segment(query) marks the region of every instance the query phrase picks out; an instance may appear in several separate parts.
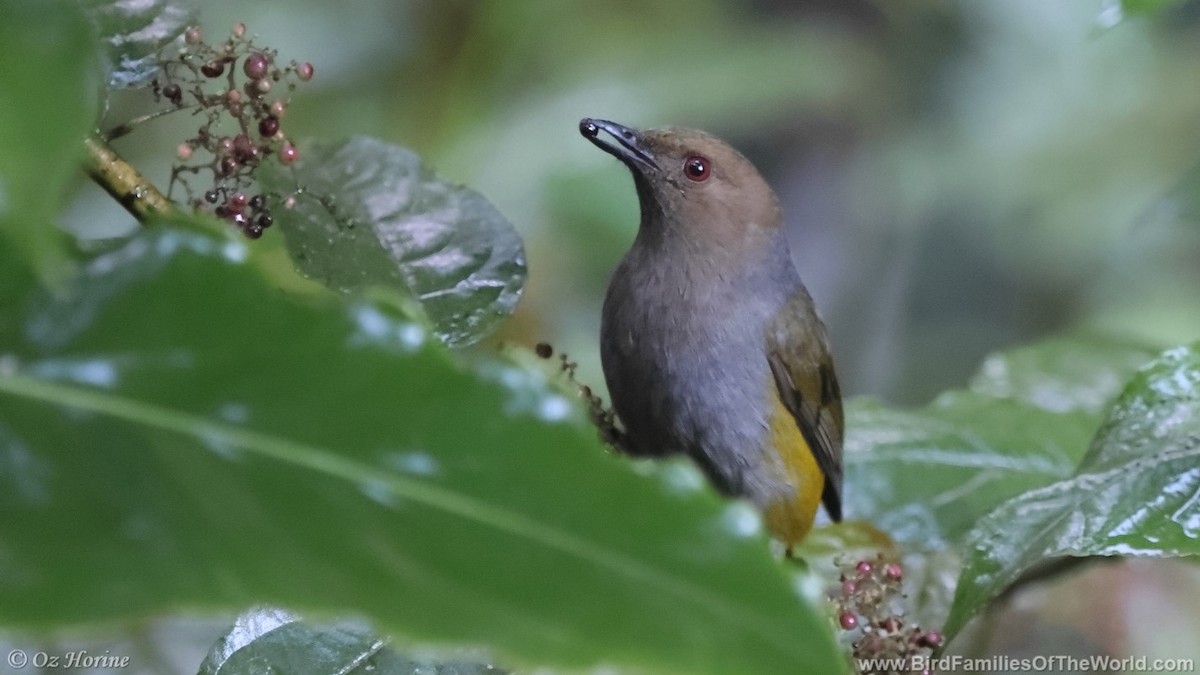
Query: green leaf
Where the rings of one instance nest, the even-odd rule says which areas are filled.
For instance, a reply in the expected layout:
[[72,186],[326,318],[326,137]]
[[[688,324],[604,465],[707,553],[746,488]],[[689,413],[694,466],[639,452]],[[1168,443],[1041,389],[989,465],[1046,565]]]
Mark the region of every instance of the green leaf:
[[1185,0],[1120,0],[1120,6],[1123,11],[1132,14],[1146,14],[1156,12],[1164,9],[1168,7],[1182,4]]
[[1062,413],[1081,411],[1097,417],[1097,421],[1125,385],[1132,373],[1155,357],[1159,349],[1137,342],[1110,337],[1084,336],[1051,338],[1029,346],[989,355],[969,385],[972,391],[999,398],[1015,399],[1051,412]]
[[991,398],[969,392],[949,392],[924,409],[914,412],[891,410],[874,401],[850,402],[846,450],[848,517],[865,519],[916,550],[934,550],[957,543],[983,514],[1013,496],[1071,474],[1084,452],[1097,421],[1083,414],[1055,414],[1014,401]]
[[94,121],[98,106],[94,85],[93,39],[89,23],[75,2],[36,0],[0,0],[0,123],[0,235],[7,233],[11,245],[18,246],[41,276],[50,279],[60,275],[66,260],[63,235],[51,222],[61,206],[65,184],[76,173],[83,154],[83,140]]
[[317,627],[306,624],[289,612],[274,608],[258,608],[240,615],[227,633],[220,639],[206,658],[199,671],[199,675],[258,675],[265,672],[277,672],[295,675],[362,672],[380,675],[505,675],[503,671],[486,664],[463,662],[435,662],[405,658],[389,647],[388,641],[363,628],[350,626]]
[[848,517],[868,520],[914,550],[932,551],[960,542],[980,517],[1014,496],[1072,475],[1100,422],[1099,409],[1116,394],[1119,384],[1154,354],[1143,346],[1101,337],[1051,339],[1036,345],[990,356],[971,382],[971,391],[947,391],[927,407],[913,411],[894,410],[871,400],[851,401],[847,408],[846,470]]
[[145,0],[138,2],[123,0],[78,0],[86,9],[95,26],[104,49],[108,86],[114,88],[145,86],[160,70],[157,56],[161,48],[182,35],[188,26],[195,23],[195,12],[179,3],[168,0]]
[[301,185],[308,194],[299,195],[293,208],[275,208],[276,220],[286,237],[288,251],[301,272],[339,290],[350,291],[374,285],[396,289],[420,302],[442,340],[452,346],[468,345],[489,333],[514,309],[526,276],[522,241],[511,225],[480,193],[439,180],[411,150],[362,136],[335,143],[310,143],[303,146],[303,159],[292,173],[268,161],[259,176],[268,189],[287,194]]
[[946,631],[952,635],[1026,570],[1048,559],[1065,556],[1128,555],[1142,557],[1190,556],[1200,554],[1200,344],[1170,350],[1139,372],[1125,389],[1074,476],[1010,500],[980,521],[969,536],[966,561]]
[[[462,368],[420,326],[369,303],[331,306],[274,291],[248,263],[246,244],[156,227],[91,262],[66,292],[3,305],[21,330],[0,348],[0,568],[0,622],[46,628],[182,608],[239,609],[259,602],[322,614],[353,612],[406,642],[484,646],[506,665],[584,667],[603,663],[627,672],[840,672],[844,667],[826,620],[796,595],[790,574],[771,556],[752,508],[720,499],[697,480],[678,480],[690,464],[642,465],[604,453],[592,429],[571,422],[573,405],[527,371],[496,363],[486,378]],[[0,245],[0,271],[13,261],[10,247]]]

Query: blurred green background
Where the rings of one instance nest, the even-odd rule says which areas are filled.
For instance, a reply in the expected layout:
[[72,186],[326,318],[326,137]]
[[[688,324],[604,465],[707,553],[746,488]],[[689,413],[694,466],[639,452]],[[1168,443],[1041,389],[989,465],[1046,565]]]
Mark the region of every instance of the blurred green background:
[[[295,137],[371,134],[415,148],[446,178],[473,186],[498,205],[525,238],[531,277],[517,316],[499,337],[528,345],[545,339],[581,362],[583,381],[600,385],[596,340],[603,286],[635,232],[637,215],[633,186],[624,168],[580,138],[575,124],[583,116],[605,117],[634,126],[684,125],[704,128],[730,140],[757,164],[781,197],[797,264],[829,324],[845,392],[914,405],[964,381],[987,352],[1053,333],[1100,329],[1171,345],[1199,336],[1200,234],[1183,186],[1200,157],[1200,5],[1186,4],[1148,16],[1121,17],[1119,6],[1106,0],[969,2],[836,0],[643,2],[599,0],[587,3],[357,0],[352,3],[210,1],[200,5],[205,31],[216,37],[239,19],[284,57],[313,61],[318,76],[296,96],[286,124]],[[150,123],[116,146],[152,177],[165,178],[171,149],[194,123],[178,116]],[[133,228],[132,222],[95,187],[85,186],[68,214],[68,225],[93,236]],[[144,95],[116,96],[108,117],[117,121],[147,107]]]

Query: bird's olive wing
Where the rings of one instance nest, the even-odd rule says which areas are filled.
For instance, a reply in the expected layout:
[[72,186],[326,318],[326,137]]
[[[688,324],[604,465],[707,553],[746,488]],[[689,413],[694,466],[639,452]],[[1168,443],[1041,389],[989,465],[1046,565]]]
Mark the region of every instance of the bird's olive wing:
[[826,340],[824,328],[816,314],[808,294],[801,290],[788,302],[768,332],[768,359],[782,402],[792,414],[825,477],[825,485],[821,501],[834,521],[841,521],[841,497],[843,477],[842,450],[844,422],[841,394]]

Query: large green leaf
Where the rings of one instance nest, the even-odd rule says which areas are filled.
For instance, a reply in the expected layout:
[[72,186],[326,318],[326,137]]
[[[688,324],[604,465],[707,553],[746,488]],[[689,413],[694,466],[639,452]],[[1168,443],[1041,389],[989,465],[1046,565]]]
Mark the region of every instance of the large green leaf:
[[1061,413],[1081,411],[1094,417],[1098,426],[1101,417],[1137,369],[1154,359],[1159,349],[1131,340],[1095,335],[1048,338],[1033,345],[989,355],[970,382],[970,390],[990,396],[1021,401],[1050,412]]
[[104,50],[108,83],[111,88],[142,86],[151,80],[160,70],[158,55],[162,47],[181,36],[187,27],[195,22],[195,13],[183,3],[175,0],[141,0],[137,2],[126,0],[78,0],[86,9],[95,26]]
[[[144,232],[122,249],[97,257],[62,297],[4,289],[0,313],[15,315],[0,350],[0,621],[11,625],[51,627],[183,607],[235,609],[262,602],[319,613],[354,611],[408,642],[487,646],[505,666],[610,664],[628,672],[839,672],[843,665],[825,619],[796,596],[789,574],[770,555],[753,509],[719,499],[698,481],[673,480],[687,465],[644,466],[604,453],[592,429],[572,422],[572,403],[541,386],[528,371],[496,364],[486,379],[463,369],[418,325],[371,304],[326,306],[273,291],[244,259],[247,246],[162,227]],[[20,266],[9,247],[0,244],[0,270]]]
[[1200,555],[1200,344],[1168,351],[1137,374],[1116,403],[1075,476],[1013,498],[980,521],[970,534],[965,568],[961,576],[947,632],[953,634],[1027,569],[1050,558],[1065,556],[1126,555],[1148,557]]
[[0,99],[0,233],[7,232],[9,245],[16,245],[30,257],[43,278],[58,275],[63,261],[62,234],[50,222],[59,210],[66,182],[76,173],[83,150],[83,140],[94,121],[98,105],[96,93],[89,85],[95,84],[94,42],[88,21],[76,3],[59,0],[0,0]]
[[411,150],[362,135],[336,143],[303,143],[302,158],[293,173],[268,161],[259,175],[265,186],[281,194],[302,187],[306,194],[299,195],[293,208],[275,208],[276,220],[286,237],[288,251],[301,272],[339,290],[350,291],[374,285],[395,288],[419,301],[443,341],[453,346],[468,344],[485,336],[513,311],[525,279],[524,245],[510,223],[478,192],[439,180]]
[[1101,420],[1100,412],[1139,365],[1153,358],[1154,351],[1140,344],[1098,335],[1072,338],[1058,338],[989,356],[970,383],[971,391],[948,391],[926,407],[911,411],[891,409],[873,400],[850,401],[847,409],[846,472],[848,517],[868,520],[914,550],[935,550],[960,542],[977,520],[1007,499],[1073,474]]
[[504,675],[504,671],[487,664],[462,661],[438,662],[404,657],[389,647],[388,640],[358,626],[317,627],[303,622],[292,613],[275,608],[257,608],[240,615],[230,629],[214,646],[200,668],[199,675],[258,675],[277,672],[292,675],[319,675],[359,673],[371,673],[375,675]]

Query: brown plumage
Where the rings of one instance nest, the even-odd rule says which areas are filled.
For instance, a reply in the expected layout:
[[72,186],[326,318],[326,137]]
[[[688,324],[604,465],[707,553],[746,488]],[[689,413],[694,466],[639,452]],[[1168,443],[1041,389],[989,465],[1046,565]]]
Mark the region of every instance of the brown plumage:
[[613,275],[603,309],[600,353],[613,404],[634,452],[648,454],[686,453],[698,463],[721,492],[750,499],[763,511],[768,528],[790,547],[808,532],[819,501],[835,521],[841,518],[843,414],[840,393],[823,326],[791,260],[776,197],[752,164],[732,147],[705,132],[678,128],[637,131],[609,121],[584,119],[579,128],[588,139],[626,164],[632,172],[641,208],[641,222],[635,242]]

